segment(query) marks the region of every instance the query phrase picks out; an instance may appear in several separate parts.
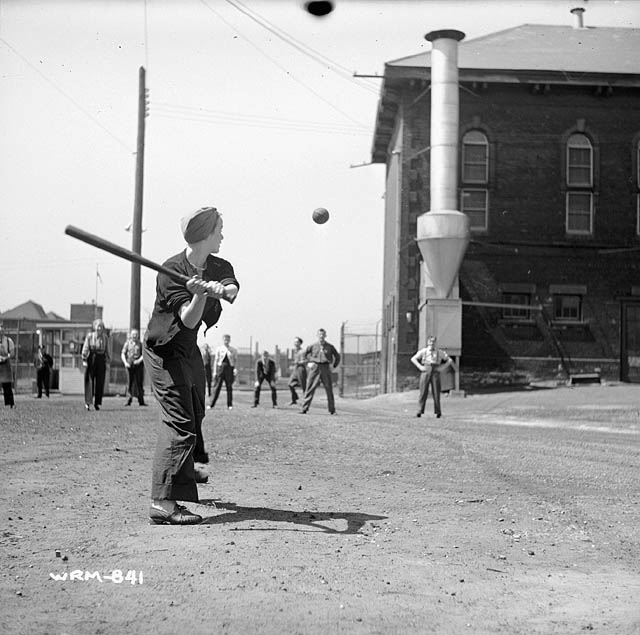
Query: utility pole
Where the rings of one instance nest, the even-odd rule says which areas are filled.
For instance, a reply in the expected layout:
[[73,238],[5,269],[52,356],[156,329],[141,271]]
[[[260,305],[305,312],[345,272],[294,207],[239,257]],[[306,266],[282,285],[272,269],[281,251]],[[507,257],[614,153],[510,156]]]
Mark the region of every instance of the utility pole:
[[[133,223],[131,227],[132,235],[132,251],[141,255],[142,235],[143,192],[144,170],[145,124],[145,120],[147,115],[148,95],[146,87],[146,74],[144,66],[139,68],[138,122],[135,183],[135,193]],[[132,262],[131,270],[130,317],[130,329],[140,329],[141,281],[141,265]]]

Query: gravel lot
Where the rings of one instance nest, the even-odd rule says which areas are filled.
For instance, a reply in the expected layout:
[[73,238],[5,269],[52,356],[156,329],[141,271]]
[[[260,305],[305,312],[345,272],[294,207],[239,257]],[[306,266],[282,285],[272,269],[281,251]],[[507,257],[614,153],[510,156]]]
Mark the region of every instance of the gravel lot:
[[638,471],[640,452],[640,385],[606,385],[521,390],[443,398],[443,418],[414,418],[417,392],[386,395],[367,400],[337,400],[338,416],[329,416],[322,396],[317,394],[309,415],[300,416],[295,407],[250,409],[250,393],[238,393],[234,410],[208,410],[204,435],[210,452],[209,483],[200,487],[203,524],[192,527],[151,526],[147,520],[151,457],[158,415],[158,406],[125,408],[123,398],[107,398],[101,412],[84,412],[81,397],[53,396],[46,401],[19,394],[16,410],[0,409],[0,428],[5,449],[0,503],[3,520],[0,633],[199,633],[272,634],[555,633],[640,634],[640,504]]

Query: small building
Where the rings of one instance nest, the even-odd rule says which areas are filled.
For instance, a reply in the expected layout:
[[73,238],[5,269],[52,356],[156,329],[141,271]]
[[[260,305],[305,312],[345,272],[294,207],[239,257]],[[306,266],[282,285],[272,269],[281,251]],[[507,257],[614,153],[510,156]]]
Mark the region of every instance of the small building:
[[[615,380],[640,382],[640,67],[640,33],[639,29],[583,27],[581,8],[574,25],[524,25],[459,43],[458,58],[460,100],[458,206],[470,219],[471,239],[459,273],[459,294],[462,301],[462,376],[485,372],[524,373],[531,378],[555,378],[591,372]],[[382,391],[389,392],[415,386],[416,374],[409,360],[422,343],[422,259],[415,240],[417,217],[430,210],[430,51],[386,63],[373,140],[372,162],[386,164],[385,228],[381,370]]]
[[[84,369],[82,365],[81,350],[86,334],[91,331],[93,319],[102,317],[103,307],[92,304],[71,304],[69,320],[53,312],[46,312],[41,305],[31,300],[0,314],[7,335],[12,338],[16,346],[17,358],[14,364],[15,382],[16,392],[28,392],[32,390],[35,378],[34,360],[38,345],[43,345],[54,360],[51,389],[68,394],[82,394],[84,389]],[[109,390],[109,374],[105,386],[105,393]]]

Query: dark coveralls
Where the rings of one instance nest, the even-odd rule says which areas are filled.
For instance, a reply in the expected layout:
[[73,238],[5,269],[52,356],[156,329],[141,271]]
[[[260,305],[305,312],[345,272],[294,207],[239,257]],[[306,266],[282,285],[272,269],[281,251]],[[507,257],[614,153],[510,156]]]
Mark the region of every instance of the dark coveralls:
[[302,412],[307,412],[311,404],[315,391],[321,382],[324,386],[326,392],[328,409],[331,414],[335,413],[335,405],[333,391],[333,379],[331,370],[332,366],[336,368],[340,361],[340,355],[333,345],[325,341],[323,345],[317,342],[307,347],[305,354],[307,360],[316,364],[308,372],[306,389],[302,405]]
[[[0,364],[0,382],[2,385],[4,400],[4,404],[14,407],[15,403],[12,387],[13,376],[12,372],[10,359],[8,359]],[[9,357],[14,354],[15,348],[13,342],[9,337],[2,335],[0,338],[0,355],[4,357]]]
[[37,398],[42,398],[43,388],[46,396],[50,397],[50,381],[51,369],[53,365],[53,358],[47,353],[41,350],[39,350],[35,357],[34,364],[36,368]]
[[271,391],[272,405],[277,407],[276,376],[276,365],[274,360],[268,359],[266,370],[263,358],[260,358],[256,364],[256,385],[254,393],[254,406],[258,406],[262,382],[266,380],[270,387]]
[[137,398],[139,405],[145,405],[144,398],[144,366],[142,362],[136,364],[134,362],[142,356],[142,342],[127,339],[123,348],[122,355],[126,358],[129,365],[127,369],[128,377],[128,391],[129,395],[128,404],[130,404],[133,397]]
[[[151,495],[153,499],[179,500],[197,502],[198,497],[194,468],[194,457],[204,453],[204,443],[202,435],[202,423],[205,413],[205,376],[202,356],[197,344],[197,337],[200,324],[191,330],[184,326],[179,317],[180,307],[191,301],[192,295],[184,285],[161,273],[157,277],[155,306],[148,326],[144,349],[145,365],[149,373],[154,394],[161,407],[156,447],[153,461]],[[207,281],[216,280],[226,285],[232,283],[239,287],[231,263],[210,254],[202,278]],[[195,273],[183,251],[167,260],[163,266],[190,277]],[[219,300],[207,297],[202,319],[208,329],[218,321],[222,310]]]
[[91,405],[93,399],[94,406],[100,407],[102,403],[106,373],[106,368],[110,358],[108,347],[108,340],[105,334],[98,336],[96,332],[91,332],[86,336],[82,350],[82,359],[87,363],[84,376],[84,385],[85,405]]

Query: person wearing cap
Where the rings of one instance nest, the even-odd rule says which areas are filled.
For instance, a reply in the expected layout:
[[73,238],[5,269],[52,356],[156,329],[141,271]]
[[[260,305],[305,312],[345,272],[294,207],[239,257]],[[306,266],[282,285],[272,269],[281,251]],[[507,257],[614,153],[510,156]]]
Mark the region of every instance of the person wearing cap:
[[305,415],[310,407],[315,391],[321,383],[324,385],[327,397],[327,404],[330,415],[336,415],[333,388],[332,368],[336,368],[340,362],[340,355],[333,345],[326,340],[326,330],[321,328],[317,331],[318,341],[306,348],[305,355],[308,371],[306,388],[300,413]]
[[101,409],[107,365],[110,361],[109,341],[104,326],[103,320],[98,318],[94,320],[91,331],[85,338],[82,349],[82,364],[85,369],[84,378],[85,409],[89,412],[92,400],[96,411]]
[[186,284],[176,281],[164,273],[157,274],[156,299],[147,330],[143,350],[145,367],[150,376],[154,394],[160,406],[160,419],[152,471],[150,522],[156,524],[189,525],[199,523],[202,518],[177,502],[199,502],[196,482],[205,482],[201,471],[196,469],[195,461],[207,459],[202,434],[202,422],[205,412],[205,377],[203,360],[197,343],[199,327],[204,324],[207,329],[218,322],[222,311],[221,299],[233,303],[240,288],[231,263],[214,255],[221,249],[223,223],[222,218],[215,207],[203,207],[181,219],[181,230],[188,247],[164,262],[164,267],[190,278]]
[[419,387],[418,409],[416,417],[421,417],[424,413],[430,386],[432,390],[434,406],[434,412],[437,418],[441,417],[440,395],[441,391],[440,371],[444,369],[444,365],[453,364],[453,361],[445,351],[437,348],[435,336],[428,336],[426,348],[419,349],[410,361],[421,371]]
[[13,340],[4,333],[4,326],[0,321],[0,382],[2,386],[4,401],[4,405],[8,405],[12,410],[15,406],[14,396],[12,387],[13,379],[13,375],[11,365],[11,359],[15,354],[15,346]]
[[277,409],[277,393],[276,389],[277,369],[275,361],[269,357],[269,352],[265,350],[260,358],[257,360],[255,368],[256,379],[254,385],[254,403],[252,407],[256,408],[259,403],[260,393],[262,384],[266,379],[271,391],[272,407]]

